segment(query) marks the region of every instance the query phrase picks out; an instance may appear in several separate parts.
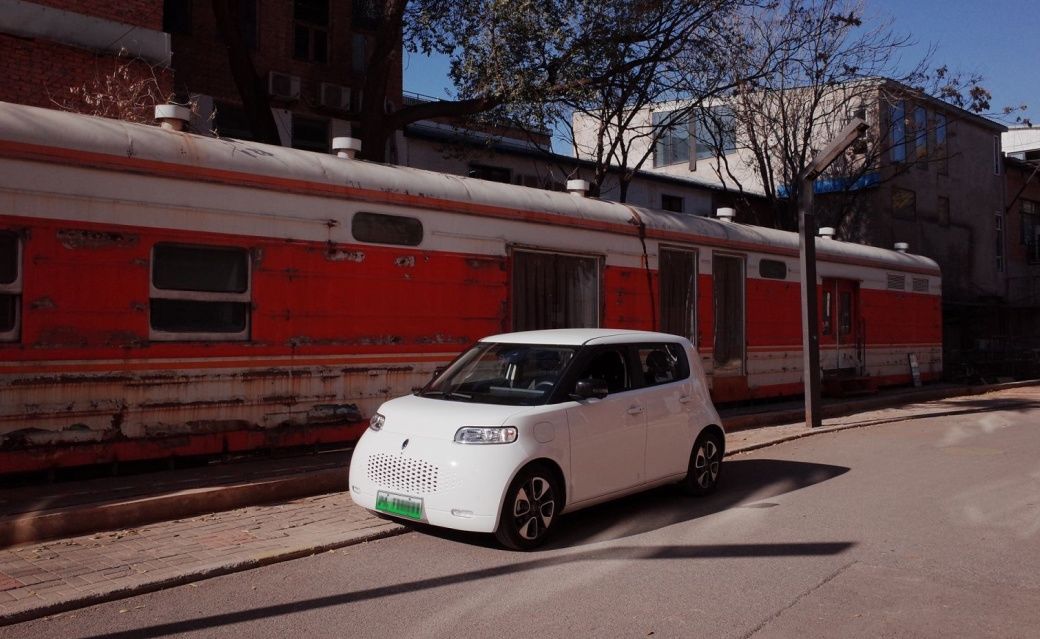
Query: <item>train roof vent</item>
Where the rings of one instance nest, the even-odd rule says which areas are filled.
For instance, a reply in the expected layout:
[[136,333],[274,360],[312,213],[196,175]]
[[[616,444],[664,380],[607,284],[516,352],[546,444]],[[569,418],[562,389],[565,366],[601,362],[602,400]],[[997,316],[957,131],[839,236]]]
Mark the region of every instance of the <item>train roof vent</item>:
[[716,210],[716,216],[720,221],[729,222],[734,221],[736,214],[734,209],[730,207],[721,207]]
[[894,290],[906,290],[906,276],[902,275],[889,273],[887,276],[887,288]]
[[186,107],[173,104],[165,104],[154,106],[154,117],[160,124],[161,128],[174,131],[183,131],[185,128],[191,116],[191,111]]
[[566,189],[571,194],[583,196],[587,196],[590,188],[590,184],[587,180],[579,179],[572,179],[567,181]]
[[822,227],[818,229],[818,237],[825,239],[834,239],[835,233],[835,227]]
[[350,159],[354,159],[357,153],[361,151],[362,145],[361,140],[353,137],[334,137],[332,140],[332,150],[336,153],[338,157]]
[[905,242],[898,242],[894,244],[894,250],[901,253],[907,253],[909,249],[909,244]]

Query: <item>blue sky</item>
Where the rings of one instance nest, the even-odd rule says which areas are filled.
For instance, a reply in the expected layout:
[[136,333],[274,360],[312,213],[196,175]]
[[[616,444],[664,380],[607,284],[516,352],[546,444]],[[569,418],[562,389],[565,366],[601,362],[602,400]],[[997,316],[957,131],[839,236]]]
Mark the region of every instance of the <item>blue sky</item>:
[[[908,35],[917,43],[904,52],[905,65],[910,66],[924,55],[930,47],[934,47],[933,65],[946,64],[954,71],[981,74],[986,79],[983,83],[993,94],[992,107],[996,113],[1004,106],[1027,104],[1029,109],[1023,114],[1040,127],[1040,0],[865,0],[868,13],[892,17],[896,33]],[[448,66],[444,58],[429,59],[418,56],[406,56],[404,74],[404,90],[439,98],[451,96],[451,83],[447,76]]]

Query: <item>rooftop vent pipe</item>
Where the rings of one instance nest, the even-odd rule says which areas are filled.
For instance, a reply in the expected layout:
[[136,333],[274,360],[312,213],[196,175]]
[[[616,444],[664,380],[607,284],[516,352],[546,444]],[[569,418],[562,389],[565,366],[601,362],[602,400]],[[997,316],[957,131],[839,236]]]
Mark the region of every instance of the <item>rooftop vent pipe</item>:
[[835,227],[822,227],[818,229],[818,236],[823,239],[834,239],[835,233]]
[[161,128],[173,131],[183,131],[190,119],[191,111],[186,107],[173,104],[166,104],[154,106],[154,118],[159,121]]
[[362,147],[362,143],[360,139],[351,137],[334,137],[332,140],[332,150],[341,158],[354,159],[360,151]]
[[721,221],[728,222],[732,222],[735,218],[735,209],[730,207],[723,207],[717,209],[716,214],[717,219]]
[[909,244],[905,242],[898,242],[894,244],[894,249],[898,252],[903,253],[907,253],[909,248]]
[[591,184],[587,180],[579,179],[572,179],[567,181],[566,190],[573,195],[579,195],[583,197],[587,196]]

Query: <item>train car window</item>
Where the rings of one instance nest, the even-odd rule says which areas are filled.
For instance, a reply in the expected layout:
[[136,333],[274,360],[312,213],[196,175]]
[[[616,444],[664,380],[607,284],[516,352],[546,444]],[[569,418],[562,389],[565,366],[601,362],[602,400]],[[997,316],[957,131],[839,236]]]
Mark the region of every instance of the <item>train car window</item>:
[[586,328],[599,326],[600,293],[601,289],[600,258],[518,250],[513,252],[513,268],[511,298],[513,330],[517,331],[571,327]]
[[411,246],[417,246],[422,242],[424,230],[421,220],[411,217],[363,212],[359,212],[354,215],[352,222],[352,233],[355,239],[362,242]]
[[150,316],[151,338],[159,340],[213,340],[248,339],[251,299],[248,251],[239,248],[159,244],[153,248],[150,298]]
[[0,341],[13,341],[19,339],[21,288],[21,250],[19,238],[14,232],[0,231]]
[[787,276],[787,263],[776,260],[762,259],[759,263],[759,273],[761,278],[785,280]]

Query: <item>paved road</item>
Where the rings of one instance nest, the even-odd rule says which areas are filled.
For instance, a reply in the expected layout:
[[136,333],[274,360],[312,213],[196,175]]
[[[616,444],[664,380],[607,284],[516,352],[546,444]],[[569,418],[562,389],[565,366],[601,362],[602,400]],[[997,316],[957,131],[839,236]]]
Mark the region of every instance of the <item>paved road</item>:
[[968,401],[955,413],[815,436],[728,459],[724,491],[706,500],[688,500],[667,488],[567,517],[553,547],[530,555],[493,549],[485,538],[453,534],[410,534],[73,612],[59,617],[0,628],[0,637],[82,637],[237,636],[582,637],[1036,637],[1040,626],[1040,392],[1023,388]]

